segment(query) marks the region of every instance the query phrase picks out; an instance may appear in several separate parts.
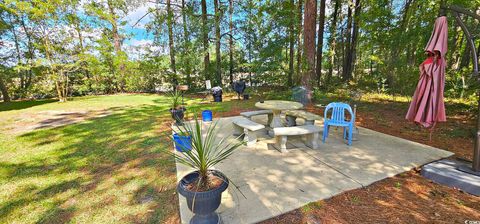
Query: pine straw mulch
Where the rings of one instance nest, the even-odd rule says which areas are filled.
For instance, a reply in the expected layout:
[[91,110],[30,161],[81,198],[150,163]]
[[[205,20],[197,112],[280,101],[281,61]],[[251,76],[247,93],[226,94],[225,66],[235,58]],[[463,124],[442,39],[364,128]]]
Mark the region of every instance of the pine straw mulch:
[[[467,220],[480,221],[480,198],[449,187],[434,183],[422,177],[416,169],[387,179],[382,180],[364,188],[349,191],[325,200],[319,201],[263,222],[264,224],[273,223],[463,223]],[[405,120],[405,113],[400,106],[387,103],[383,104],[368,105],[368,110],[359,111],[357,119],[357,125],[377,131],[453,152],[456,157],[471,160],[473,156],[473,137],[463,135],[453,136],[449,134],[461,128],[474,128],[474,120],[470,119],[465,115],[457,114],[448,116],[446,123],[442,123],[437,126],[430,141],[429,132]],[[323,114],[323,109],[310,106],[306,110],[319,114]]]
[[459,191],[455,189],[433,183],[419,175],[416,171],[410,171],[393,177],[382,180],[364,188],[348,191],[328,199],[312,203],[304,207],[262,222],[263,224],[286,223],[465,223],[466,220],[480,220],[480,197],[476,197]]

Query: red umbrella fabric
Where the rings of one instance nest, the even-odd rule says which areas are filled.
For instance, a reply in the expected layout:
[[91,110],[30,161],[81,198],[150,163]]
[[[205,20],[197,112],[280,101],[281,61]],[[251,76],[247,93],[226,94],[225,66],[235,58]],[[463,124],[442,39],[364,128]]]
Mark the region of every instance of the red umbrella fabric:
[[410,121],[420,124],[427,128],[433,128],[437,122],[445,122],[446,120],[444,101],[445,70],[446,66],[445,56],[447,51],[447,44],[448,36],[447,32],[448,28],[446,16],[436,18],[434,29],[425,50],[429,57],[420,65],[420,76],[418,84],[408,111],[406,117]]

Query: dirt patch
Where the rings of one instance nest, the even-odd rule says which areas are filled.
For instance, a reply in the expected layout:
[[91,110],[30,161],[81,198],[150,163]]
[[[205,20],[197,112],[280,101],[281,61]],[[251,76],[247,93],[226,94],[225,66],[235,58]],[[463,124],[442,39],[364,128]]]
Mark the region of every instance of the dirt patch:
[[18,134],[40,129],[58,127],[71,124],[76,123],[90,119],[99,117],[103,117],[108,115],[113,112],[109,110],[83,111],[72,111],[52,110],[47,111],[43,111],[29,114],[23,114],[18,117],[10,124],[2,128],[2,131],[10,134]]
[[480,220],[480,197],[476,197],[451,188],[436,184],[424,178],[414,171],[410,171],[396,176],[379,181],[367,187],[346,192],[331,198],[313,203],[296,210],[262,222],[263,224],[278,223],[463,223],[467,220]]
[[214,189],[218,188],[224,182],[223,179],[212,174],[208,174],[206,184],[200,184],[199,181],[201,179],[197,179],[193,181],[195,182],[189,183],[186,187],[186,188],[188,191],[199,192],[205,192]]

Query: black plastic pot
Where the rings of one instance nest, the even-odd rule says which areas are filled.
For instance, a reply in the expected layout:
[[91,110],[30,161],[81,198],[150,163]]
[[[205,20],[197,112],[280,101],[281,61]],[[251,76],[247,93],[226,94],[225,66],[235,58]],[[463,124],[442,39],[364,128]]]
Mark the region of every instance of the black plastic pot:
[[186,108],[184,107],[176,109],[170,109],[171,115],[174,120],[175,120],[177,126],[178,125],[183,125],[184,117],[184,113],[186,110]]
[[188,207],[191,211],[195,214],[190,221],[190,224],[215,224],[219,223],[219,217],[215,210],[220,206],[221,202],[221,197],[222,193],[228,188],[229,182],[225,175],[220,172],[221,171],[212,170],[213,174],[219,177],[225,181],[217,188],[209,191],[203,192],[195,192],[187,190],[187,185],[195,181],[199,177],[199,173],[195,171],[186,175],[186,176],[181,179],[177,186],[177,190],[180,194],[186,198]]
[[243,97],[244,100],[248,100],[249,98],[249,94],[244,94]]
[[215,102],[222,102],[222,94],[215,94],[213,95],[214,101]]
[[220,87],[215,87],[213,88],[212,89],[212,93],[214,100],[214,102],[222,102],[222,96],[223,92]]

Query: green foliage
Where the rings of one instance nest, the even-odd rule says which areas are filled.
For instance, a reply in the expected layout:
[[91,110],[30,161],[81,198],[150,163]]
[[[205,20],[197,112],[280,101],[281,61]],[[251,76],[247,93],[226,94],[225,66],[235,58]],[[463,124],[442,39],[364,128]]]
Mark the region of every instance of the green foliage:
[[180,91],[176,90],[170,93],[170,97],[171,101],[170,106],[171,104],[171,109],[178,109],[181,104],[182,93]]
[[306,213],[312,211],[314,211],[320,209],[325,205],[322,204],[324,203],[320,201],[318,202],[311,202],[306,205],[302,207],[302,211]]
[[402,183],[397,181],[396,183],[395,181],[394,187],[398,189],[400,189],[402,185]]

